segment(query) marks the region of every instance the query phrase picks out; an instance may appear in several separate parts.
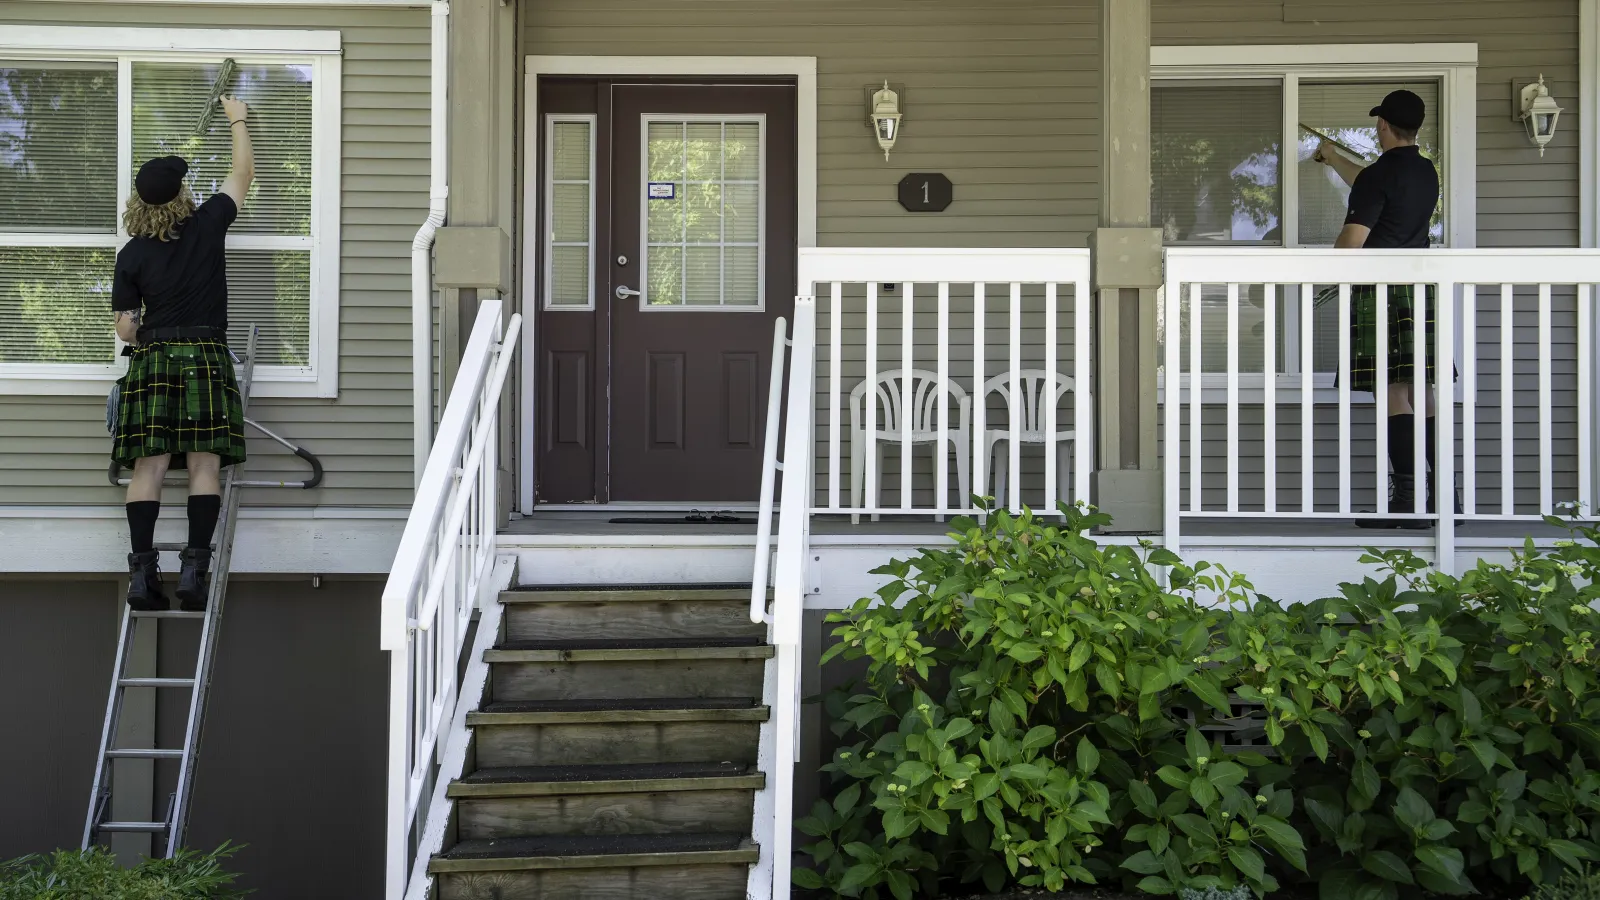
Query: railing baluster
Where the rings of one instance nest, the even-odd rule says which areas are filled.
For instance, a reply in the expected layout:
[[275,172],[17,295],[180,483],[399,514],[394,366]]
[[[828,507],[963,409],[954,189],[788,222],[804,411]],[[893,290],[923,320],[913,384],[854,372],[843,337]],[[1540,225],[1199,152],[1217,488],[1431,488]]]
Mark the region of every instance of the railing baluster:
[[934,447],[935,473],[935,505],[937,517],[942,521],[949,508],[949,465],[950,449],[944,437],[950,432],[948,400],[950,394],[949,353],[949,282],[939,282],[937,290],[937,420],[936,427],[938,432]]
[[1501,499],[1501,514],[1508,517],[1515,514],[1514,479],[1515,435],[1514,424],[1514,373],[1515,359],[1513,339],[1515,327],[1513,295],[1514,284],[1504,282],[1501,286],[1500,334]]
[[[878,378],[878,302],[876,282],[868,282],[867,287],[866,326],[866,358],[865,423],[864,446],[858,456],[864,468],[861,480],[864,485],[864,495],[861,502],[861,507],[874,510],[878,509],[877,422],[877,412],[879,399]],[[858,478],[853,472],[852,479]]]
[[1553,333],[1552,310],[1552,289],[1549,283],[1541,283],[1538,287],[1539,382],[1539,509],[1541,516],[1553,515],[1553,419],[1552,355]]
[[[1413,363],[1412,391],[1413,423],[1414,513],[1426,514],[1427,485],[1430,481],[1426,453],[1427,401],[1433,386],[1429,385],[1426,374],[1431,350],[1427,341],[1429,331],[1425,326],[1431,313],[1424,284],[1414,284],[1412,313]],[[1453,446],[1453,442],[1440,435],[1441,444]],[[1441,569],[1453,561],[1439,560]],[[1453,490],[1450,508],[1453,515]],[[1438,508],[1443,509],[1443,501],[1441,497]],[[1420,403],[1421,410],[1414,408]]]
[[1057,283],[1051,282],[1045,285],[1045,361],[1046,381],[1041,390],[1043,422],[1045,481],[1045,501],[1040,507],[1054,512],[1060,499],[1059,470],[1059,458],[1057,448],[1057,385],[1058,381],[1057,314]]
[[900,449],[900,505],[902,510],[909,511],[913,508],[912,462],[913,426],[919,419],[921,410],[913,391],[914,380],[911,374],[915,367],[913,339],[914,327],[914,285],[906,281],[902,300],[901,339]]
[[1021,511],[1022,472],[1020,462],[1021,420],[1026,413],[1027,405],[1021,391],[1020,371],[1022,366],[1021,355],[1021,303],[1022,297],[1021,284],[1013,282],[1010,286],[1010,300],[1008,310],[1010,330],[1010,361],[1008,427],[1009,436],[1008,455],[1008,507],[1014,511]]
[[1269,283],[1263,286],[1263,306],[1264,310],[1263,327],[1263,473],[1264,513],[1276,513],[1277,468],[1276,423],[1276,368],[1277,286]]
[[1202,493],[1202,421],[1203,409],[1202,310],[1202,285],[1192,281],[1189,285],[1190,367],[1188,385],[1190,404],[1189,443],[1190,462],[1189,481],[1189,508],[1191,512],[1201,512],[1204,508]]
[[1588,518],[1595,515],[1593,489],[1593,461],[1592,457],[1593,435],[1592,386],[1593,318],[1591,305],[1592,289],[1589,284],[1577,286],[1577,387],[1578,504],[1577,511]]
[[[1476,513],[1476,432],[1477,344],[1476,285],[1468,284],[1463,286],[1462,317],[1463,350],[1462,367],[1462,455],[1463,511],[1467,517]],[[1441,403],[1450,393],[1441,388]]]
[[1339,387],[1338,410],[1338,510],[1341,515],[1348,515],[1351,511],[1351,424],[1350,387],[1351,369],[1350,360],[1351,284],[1339,283],[1338,288]]
[[1387,284],[1377,284],[1375,288],[1375,306],[1374,317],[1376,332],[1374,342],[1373,374],[1374,388],[1376,513],[1383,516],[1389,513],[1389,484],[1392,476],[1389,470],[1388,435],[1388,419],[1389,415],[1388,386],[1389,300]]
[[[981,441],[986,433],[987,420],[986,397],[982,396],[986,375],[986,335],[985,282],[974,282],[973,319],[974,338],[973,345],[972,405],[973,425],[971,435],[974,441]],[[973,453],[972,465],[972,488],[975,495],[986,497],[990,495],[987,469],[988,454],[983,452]],[[963,508],[971,504],[971,497],[962,499]],[[996,496],[995,502],[997,506],[1003,501]]]
[[830,286],[829,420],[828,502],[829,511],[838,511],[840,507],[840,483],[842,463],[841,428],[842,348],[843,315],[842,282],[834,281]]
[[1094,449],[1093,402],[1091,363],[1091,335],[1089,289],[1087,279],[1074,282],[1073,306],[1074,322],[1074,472],[1074,489],[1072,499],[1074,503],[1088,500],[1092,454]]
[[1239,283],[1229,282],[1226,286],[1226,360],[1225,364],[1226,392],[1226,510],[1231,513],[1238,512],[1239,494]]
[[1315,311],[1315,293],[1313,284],[1302,284],[1300,297],[1302,308],[1300,319],[1301,331],[1300,347],[1301,353],[1300,373],[1301,401],[1301,512],[1307,514],[1315,513],[1314,401],[1315,381],[1315,360],[1313,343]]

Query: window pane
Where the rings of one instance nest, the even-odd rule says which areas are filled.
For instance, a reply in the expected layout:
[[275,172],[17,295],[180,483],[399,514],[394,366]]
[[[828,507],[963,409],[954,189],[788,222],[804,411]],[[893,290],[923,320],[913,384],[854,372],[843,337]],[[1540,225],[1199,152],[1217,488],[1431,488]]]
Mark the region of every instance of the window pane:
[[24,63],[0,61],[0,232],[115,232],[117,219],[116,170],[117,85],[115,64]]
[[668,182],[681,181],[683,176],[684,132],[682,123],[651,122],[648,126],[648,160],[649,182]]
[[[1360,153],[1364,164],[1373,161],[1380,155],[1375,119],[1368,114],[1389,91],[1405,88],[1418,94],[1425,102],[1428,114],[1417,138],[1423,154],[1434,160],[1443,180],[1442,150],[1439,127],[1439,84],[1435,81],[1403,83],[1395,82],[1302,83],[1300,91],[1301,124],[1317,130]],[[1329,166],[1311,161],[1320,139],[1301,128],[1297,155],[1300,177],[1300,243],[1308,245],[1332,245],[1342,229],[1348,206],[1349,188]],[[1443,203],[1433,217],[1430,233],[1434,242],[1443,242]]]
[[552,241],[567,243],[588,243],[590,229],[590,211],[589,188],[588,184],[555,184],[553,188],[551,236]]
[[[245,208],[232,229],[236,233],[309,235],[311,202],[312,68],[306,65],[248,65],[240,65],[227,88],[248,104],[256,174]],[[219,107],[206,134],[194,134],[219,73],[220,64],[196,65],[136,62],[133,66],[133,164],[135,169],[152,157],[176,154],[190,162],[189,185],[200,203],[217,191],[231,168],[231,127]]]
[[248,330],[251,325],[261,326],[258,344],[259,361],[266,365],[310,366],[309,330],[309,251],[281,251],[228,249],[228,270],[230,342],[242,350],[248,343]]
[[586,122],[555,122],[553,126],[552,177],[558,181],[566,180],[587,181],[590,176],[590,124]]
[[1203,84],[1157,83],[1152,88],[1152,217],[1168,242],[1220,241],[1282,243],[1279,228],[1281,203],[1279,166],[1282,129],[1282,83]]
[[759,274],[762,186],[760,181],[762,152],[759,122],[736,119],[723,121],[647,122],[648,164],[645,181],[663,186],[656,197],[646,194],[647,266],[648,305],[695,307],[760,306],[762,295]]
[[683,247],[659,247],[651,246],[648,251],[647,301],[650,306],[676,306],[683,304]]
[[715,246],[708,247],[694,246],[687,249],[685,258],[686,276],[686,304],[692,306],[716,306],[721,304],[721,249]]
[[586,307],[590,304],[589,291],[589,248],[585,246],[559,246],[552,249],[549,305],[561,307]]
[[115,361],[115,346],[109,295],[116,249],[108,248],[0,248],[0,363],[109,364]]

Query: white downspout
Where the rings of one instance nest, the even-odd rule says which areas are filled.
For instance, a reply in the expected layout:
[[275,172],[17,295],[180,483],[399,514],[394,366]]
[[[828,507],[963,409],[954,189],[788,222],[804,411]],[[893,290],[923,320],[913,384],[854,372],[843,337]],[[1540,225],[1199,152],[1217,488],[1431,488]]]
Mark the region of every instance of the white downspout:
[[412,247],[413,396],[414,434],[414,484],[419,486],[431,445],[433,412],[432,380],[433,342],[432,326],[433,300],[430,254],[437,230],[445,221],[448,192],[447,125],[448,120],[449,0],[437,0],[432,5],[430,99],[431,103],[429,209],[427,217],[416,234]]

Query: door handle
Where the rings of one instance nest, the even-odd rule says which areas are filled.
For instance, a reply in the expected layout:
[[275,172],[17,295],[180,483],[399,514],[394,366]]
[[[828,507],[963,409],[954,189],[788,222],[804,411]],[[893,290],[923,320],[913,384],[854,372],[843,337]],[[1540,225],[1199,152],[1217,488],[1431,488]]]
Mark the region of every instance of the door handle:
[[641,296],[640,292],[632,289],[624,285],[618,285],[614,293],[617,300],[625,300],[631,297],[637,297]]

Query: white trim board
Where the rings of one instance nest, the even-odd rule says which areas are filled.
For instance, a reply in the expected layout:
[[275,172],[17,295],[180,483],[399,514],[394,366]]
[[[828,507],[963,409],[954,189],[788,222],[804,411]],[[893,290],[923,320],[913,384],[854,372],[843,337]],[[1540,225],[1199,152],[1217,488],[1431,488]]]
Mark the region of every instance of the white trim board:
[[1272,68],[1311,66],[1431,66],[1478,65],[1478,45],[1474,43],[1356,44],[1323,43],[1307,45],[1151,46],[1151,67],[1223,66],[1246,68],[1256,66]]
[[339,31],[196,29],[30,25],[8,25],[0,35],[0,49],[41,49],[106,53],[120,51],[136,52],[151,51],[208,53],[213,54],[235,51],[299,54],[338,54],[342,48]]
[[[328,508],[286,509],[241,509],[232,559],[232,572],[239,574],[386,574],[391,567],[405,522],[405,510],[373,510]],[[0,509],[0,545],[7,547],[5,574],[100,574],[125,573],[128,548],[125,514],[121,507],[15,508]],[[186,524],[175,507],[158,522],[157,540],[181,541]],[[62,547],[73,548],[63,555]]]
[[1580,86],[1578,103],[1580,136],[1580,246],[1593,248],[1600,245],[1600,0],[1580,0],[1579,49]]
[[579,56],[528,56],[525,60],[525,92],[522,171],[516,173],[523,185],[523,202],[519,217],[522,259],[517,290],[523,315],[523,333],[518,395],[523,398],[517,407],[518,435],[518,475],[517,508],[526,516],[534,512],[534,407],[537,370],[535,325],[539,299],[533,274],[539,230],[530,226],[543,220],[539,200],[541,180],[536,167],[539,136],[538,77],[542,75],[589,76],[773,76],[797,79],[797,242],[799,249],[817,246],[817,61],[815,57]]

